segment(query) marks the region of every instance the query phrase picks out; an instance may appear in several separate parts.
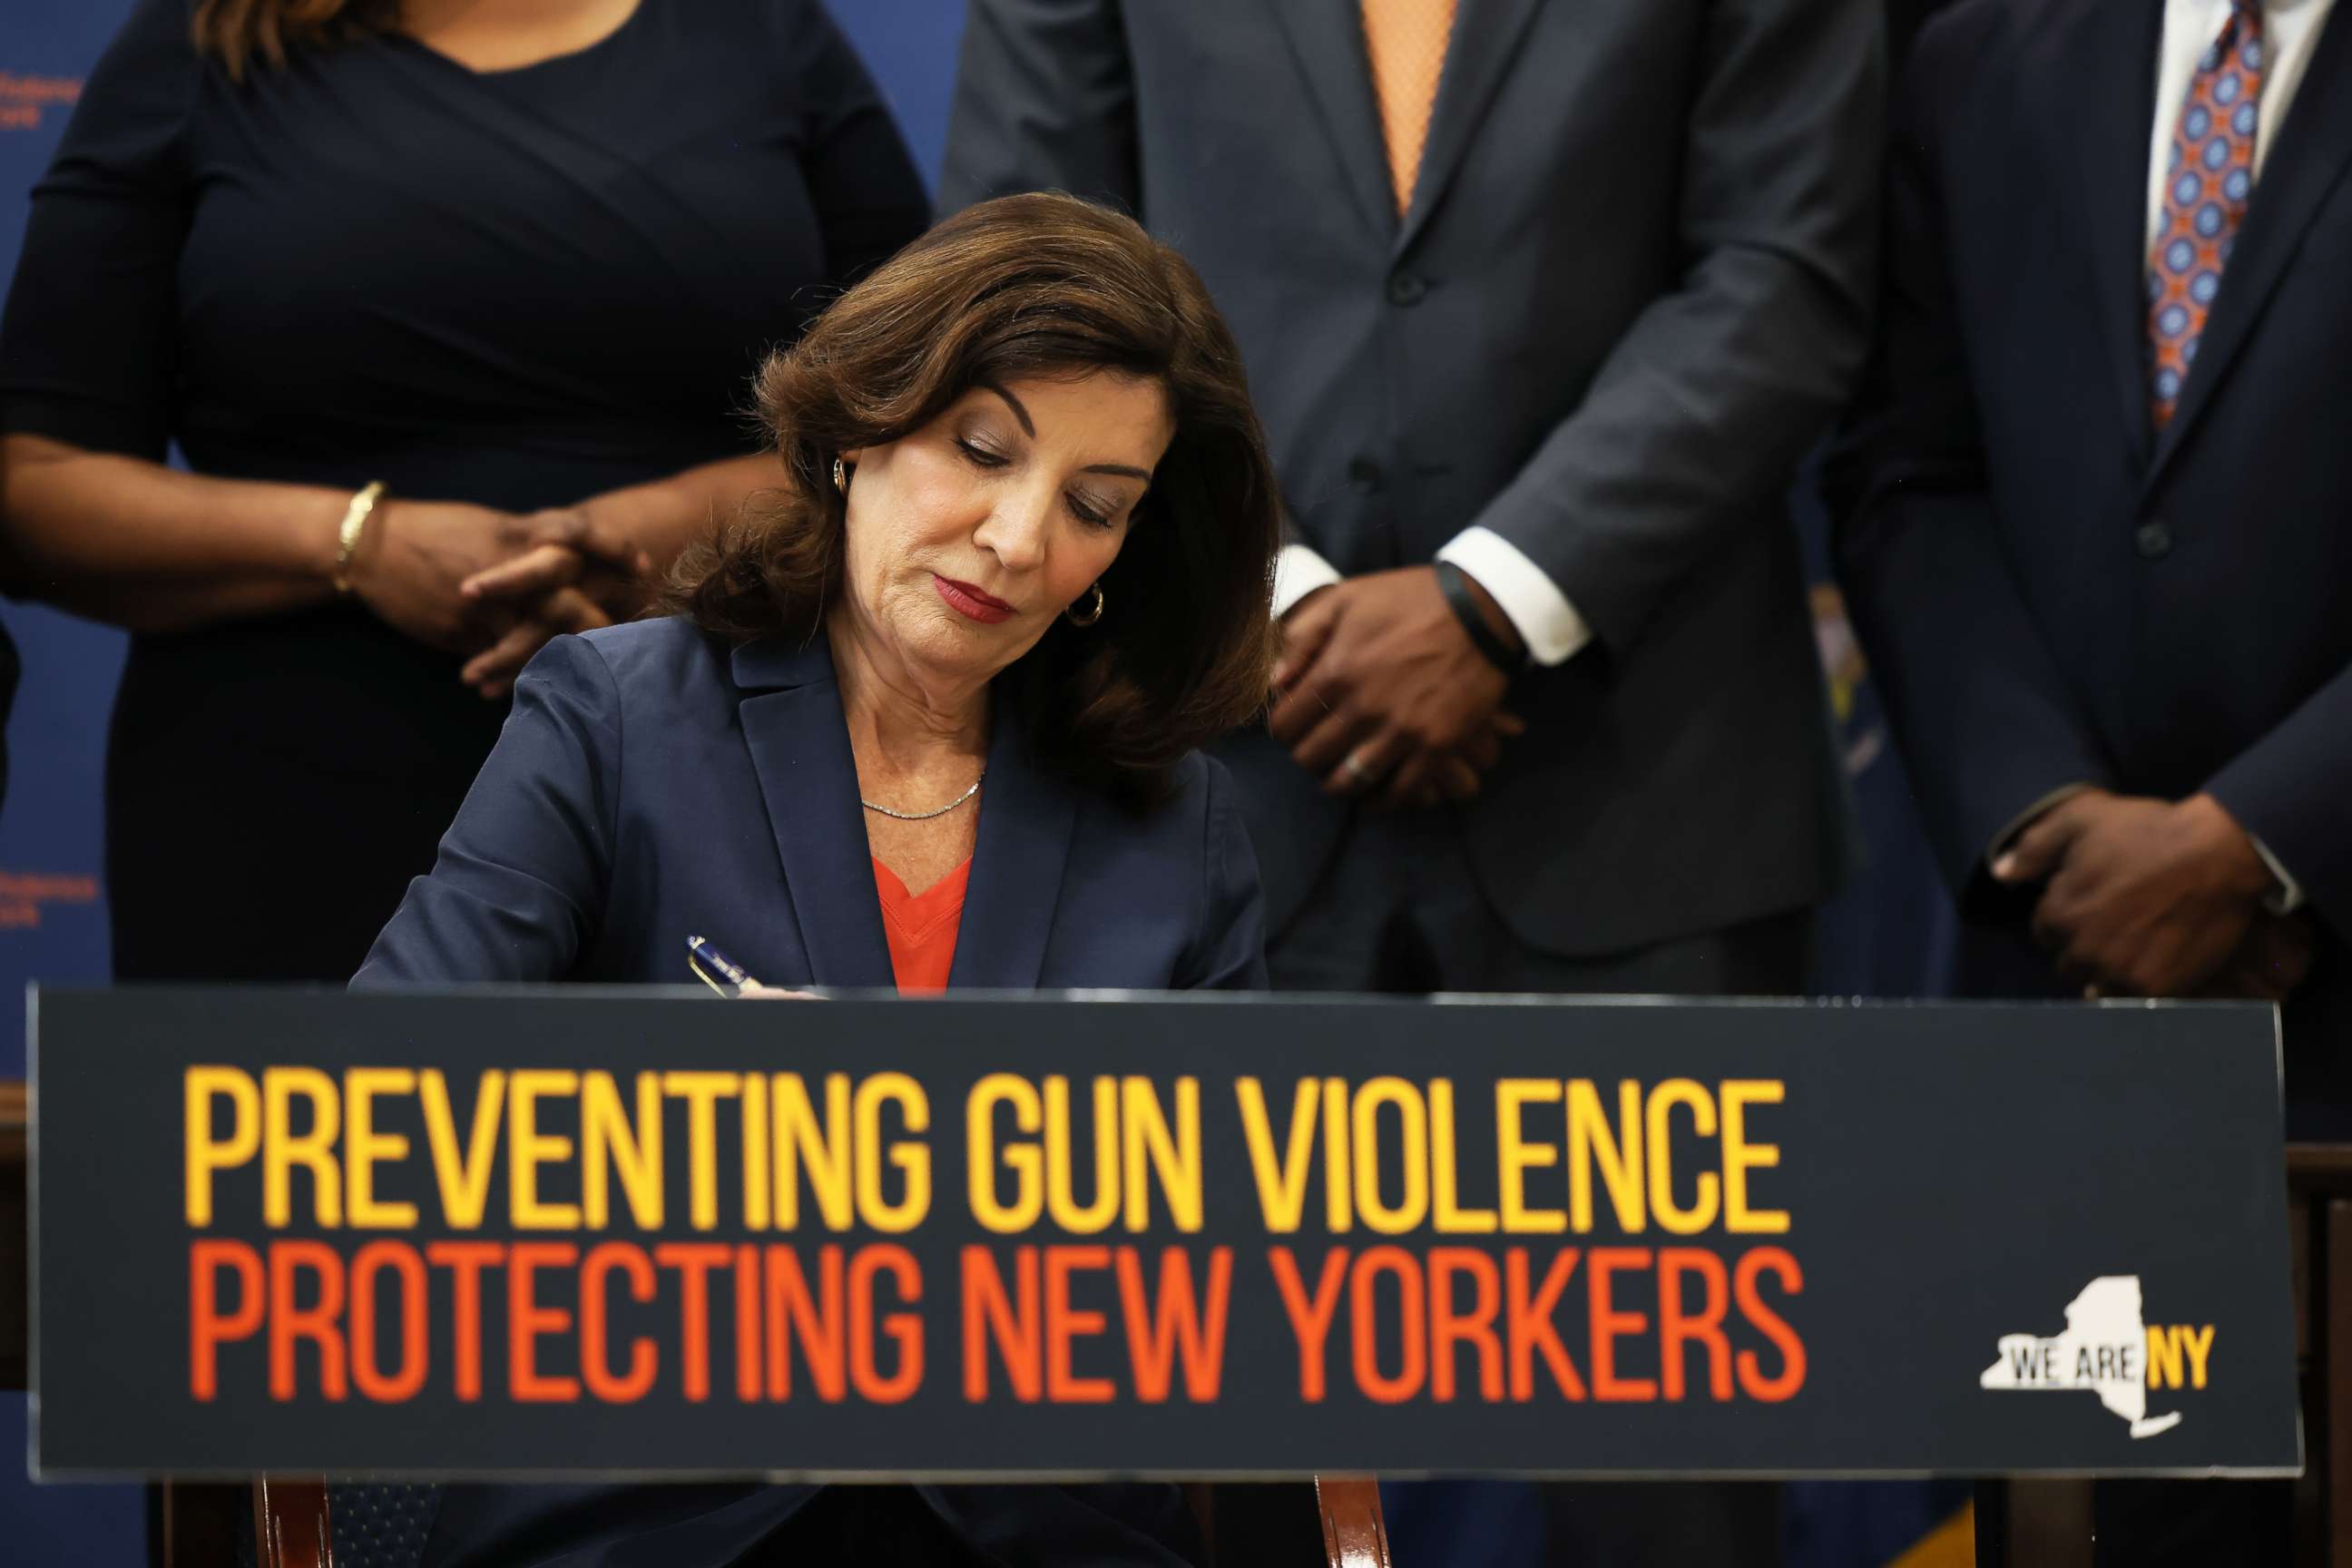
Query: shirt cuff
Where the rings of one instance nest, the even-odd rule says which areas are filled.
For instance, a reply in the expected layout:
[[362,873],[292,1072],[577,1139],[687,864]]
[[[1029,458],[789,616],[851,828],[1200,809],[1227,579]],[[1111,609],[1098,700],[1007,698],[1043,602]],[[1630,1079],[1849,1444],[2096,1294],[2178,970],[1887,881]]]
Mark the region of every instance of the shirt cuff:
[[2305,904],[2304,890],[2284,866],[2260,837],[2248,834],[2249,840],[2273,877],[2277,886],[2263,899],[2265,909],[2274,915],[2292,914]]
[[2032,822],[2063,801],[2095,786],[2086,781],[2078,781],[2063,785],[2044,795],[2011,819],[1991,839],[1984,852],[1985,864],[1990,867]]
[[1491,596],[1518,633],[1535,664],[1552,667],[1563,663],[1592,640],[1592,632],[1583,617],[1544,572],[1515,545],[1485,526],[1474,525],[1458,534],[1437,552],[1436,559],[1457,565]]
[[1303,544],[1288,543],[1279,549],[1275,566],[1272,613],[1278,620],[1311,592],[1341,582],[1342,574],[1314,550]]

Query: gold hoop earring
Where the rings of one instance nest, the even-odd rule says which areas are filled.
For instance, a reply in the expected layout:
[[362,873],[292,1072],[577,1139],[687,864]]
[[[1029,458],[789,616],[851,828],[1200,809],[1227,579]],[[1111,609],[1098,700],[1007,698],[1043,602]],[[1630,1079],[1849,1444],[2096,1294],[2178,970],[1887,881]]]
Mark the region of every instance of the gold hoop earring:
[[836,491],[845,496],[846,490],[846,471],[843,458],[837,456],[833,461],[831,477]]
[[1074,625],[1083,627],[1091,626],[1100,620],[1104,612],[1106,601],[1104,591],[1098,581],[1091,587],[1091,606],[1086,615],[1080,615],[1075,605],[1066,609],[1066,617]]

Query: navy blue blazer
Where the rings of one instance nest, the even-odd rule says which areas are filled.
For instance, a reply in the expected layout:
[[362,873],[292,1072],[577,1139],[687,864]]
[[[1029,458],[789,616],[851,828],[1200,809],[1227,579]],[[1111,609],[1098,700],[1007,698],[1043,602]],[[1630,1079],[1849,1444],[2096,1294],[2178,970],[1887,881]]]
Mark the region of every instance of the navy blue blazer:
[[2288,1089],[2297,1099],[2352,1100],[2352,12],[2333,13],[2252,196],[2175,417],[2159,436],[2151,421],[2146,342],[2146,203],[2161,5],[2151,0],[1963,0],[1926,26],[1912,58],[1893,147],[1888,289],[1883,349],[1840,462],[1842,579],[1905,750],[1925,822],[1971,913],[2014,923],[2022,912],[1989,882],[1982,858],[1994,836],[2048,791],[2078,781],[2173,799],[2208,791],[2271,848],[2304,887],[2326,934],[2315,975],[2287,1011]]
[[[688,983],[686,940],[702,934],[769,985],[890,988],[893,979],[834,665],[822,637],[798,648],[770,640],[735,648],[681,620],[663,618],[554,640],[523,671],[506,728],[444,840],[433,873],[415,881],[352,984],[362,986],[502,982]],[[1197,753],[1181,762],[1175,798],[1140,816],[1034,766],[1009,683],[1000,680],[975,850],[950,982],[951,988],[1254,988],[1265,985],[1261,901],[1255,859],[1223,769]]]
[[[687,935],[704,934],[768,984],[888,988],[892,975],[835,677],[826,644],[729,646],[682,621],[667,618],[556,639],[522,673],[506,729],[446,837],[434,872],[415,881],[352,984],[357,988],[488,982],[684,983]],[[1265,984],[1256,866],[1223,768],[1196,753],[1182,761],[1174,798],[1140,816],[1041,772],[1031,763],[1016,703],[1000,682],[975,851],[950,977],[952,988],[1255,988]],[[586,1568],[651,1563],[708,1568],[745,1558],[814,1493],[809,1487],[453,1487],[446,1495],[426,1556],[436,1565],[519,1561]],[[1193,1526],[1175,1487],[919,1487],[922,1501],[973,1545],[1005,1563],[1102,1563],[1167,1568],[1187,1562]]]

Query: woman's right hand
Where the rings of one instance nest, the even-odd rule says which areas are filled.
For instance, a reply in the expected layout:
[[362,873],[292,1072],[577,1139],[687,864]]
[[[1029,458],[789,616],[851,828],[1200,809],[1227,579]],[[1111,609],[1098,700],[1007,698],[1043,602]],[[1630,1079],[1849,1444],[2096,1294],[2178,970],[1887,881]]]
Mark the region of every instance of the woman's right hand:
[[632,577],[645,569],[646,556],[633,542],[569,514],[515,514],[467,503],[394,499],[380,504],[345,574],[354,592],[384,623],[426,645],[453,653],[476,653],[503,636],[517,609],[512,604],[487,604],[461,594],[460,584],[492,567],[548,546],[562,545],[597,567]]

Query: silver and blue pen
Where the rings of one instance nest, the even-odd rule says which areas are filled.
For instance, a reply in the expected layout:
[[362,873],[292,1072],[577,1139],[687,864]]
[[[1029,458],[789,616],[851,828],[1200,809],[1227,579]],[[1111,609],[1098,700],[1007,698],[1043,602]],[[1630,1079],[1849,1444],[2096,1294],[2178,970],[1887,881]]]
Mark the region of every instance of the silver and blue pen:
[[722,996],[739,996],[743,987],[758,984],[744,969],[718,950],[707,938],[690,935],[687,940],[688,968],[701,980]]

